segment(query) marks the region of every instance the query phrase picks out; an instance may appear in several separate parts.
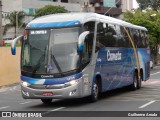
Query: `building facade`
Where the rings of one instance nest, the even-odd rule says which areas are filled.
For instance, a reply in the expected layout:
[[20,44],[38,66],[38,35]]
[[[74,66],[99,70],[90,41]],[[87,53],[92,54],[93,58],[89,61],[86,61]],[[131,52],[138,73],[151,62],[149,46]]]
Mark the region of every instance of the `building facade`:
[[[131,10],[133,7],[133,0],[2,0],[2,9],[3,17],[2,21],[4,27],[9,22],[6,18],[6,17],[10,12],[17,11],[23,11],[27,14],[30,15],[34,15],[36,10],[36,9],[44,7],[46,5],[50,5],[61,6],[71,12],[78,12],[82,11],[89,12],[94,12],[105,15],[114,17],[121,18],[121,14],[127,10]],[[10,29],[7,33],[7,34],[2,37],[4,38],[13,38],[13,37],[15,34],[13,29]],[[25,24],[26,23],[30,22],[33,18],[34,17],[26,16],[24,20]],[[22,31],[19,27],[18,34],[22,34]]]
[[[1,26],[4,26],[10,22],[6,19],[7,15],[14,11],[23,11],[27,14],[30,15],[34,15],[36,10],[36,9],[44,7],[46,5],[62,6],[63,7],[69,11],[72,12],[77,12],[81,11],[81,5],[79,1],[77,0],[2,0],[2,15],[3,13],[2,23],[3,25]],[[12,28],[7,31],[6,35],[3,35],[3,39],[11,39],[15,36],[14,29],[15,28]],[[34,17],[29,16],[25,16],[24,21],[26,23],[30,22],[33,18]],[[21,28],[18,28],[17,32],[17,36],[18,35],[22,34],[22,32]]]
[[18,11],[23,11],[27,13],[28,14],[34,14],[36,9],[43,7],[46,5],[50,5],[61,6],[65,7],[66,10],[67,8],[67,10],[72,12],[76,12],[80,11],[81,7],[81,5],[79,4],[80,3],[73,0],[2,0],[3,8],[2,6],[3,11],[7,12]]
[[92,8],[91,9],[90,11],[97,12],[95,13],[103,14],[109,16],[116,17],[120,17],[121,14],[127,10],[132,10],[133,8],[133,0],[82,0],[84,1],[80,4],[83,4],[88,7],[89,7],[88,9]]

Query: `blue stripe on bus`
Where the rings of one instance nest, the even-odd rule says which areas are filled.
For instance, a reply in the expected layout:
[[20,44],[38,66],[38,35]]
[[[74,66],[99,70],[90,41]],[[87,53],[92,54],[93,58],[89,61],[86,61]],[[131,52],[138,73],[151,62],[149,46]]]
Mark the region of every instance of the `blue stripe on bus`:
[[27,26],[27,28],[37,28],[35,29],[44,28],[48,28],[61,27],[65,27],[79,25],[80,23],[80,21],[76,20],[72,21],[68,21],[62,22],[56,22],[42,23],[29,23]]
[[[131,84],[133,80],[133,72],[135,68],[135,62],[134,53],[133,49],[127,48],[119,48],[109,49],[105,48],[107,49],[100,49],[98,55],[96,65],[95,74],[100,73],[102,80],[102,92],[109,90],[111,90],[117,88],[123,87],[123,86]],[[108,61],[107,58],[107,53],[108,49],[112,55],[118,53],[118,51],[122,55],[120,60],[114,60]]]
[[50,85],[59,84],[63,84],[70,81],[70,80],[79,79],[81,76],[82,78],[82,73],[78,73],[78,74],[73,75],[61,78],[52,78],[48,79],[38,78],[33,78],[22,76],[21,75],[21,80],[24,81],[25,81],[31,84],[37,84]]

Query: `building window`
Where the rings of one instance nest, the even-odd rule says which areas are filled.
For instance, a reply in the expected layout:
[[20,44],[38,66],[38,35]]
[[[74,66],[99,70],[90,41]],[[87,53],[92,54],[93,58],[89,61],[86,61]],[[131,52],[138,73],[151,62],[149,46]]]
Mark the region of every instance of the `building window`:
[[34,15],[35,13],[35,9],[33,8],[24,8],[23,10],[26,14],[30,15]]
[[61,0],[61,2],[68,3],[68,0]]
[[116,0],[103,0],[103,6],[106,7],[116,7]]

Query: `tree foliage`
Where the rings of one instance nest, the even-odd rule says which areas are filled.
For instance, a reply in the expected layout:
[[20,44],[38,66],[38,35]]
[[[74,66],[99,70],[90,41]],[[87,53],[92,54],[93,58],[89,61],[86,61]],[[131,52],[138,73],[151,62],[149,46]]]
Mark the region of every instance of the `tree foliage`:
[[46,5],[46,6],[37,10],[35,14],[35,17],[38,17],[46,15],[60,13],[64,13],[68,12],[65,8],[60,6]]
[[140,8],[143,10],[149,7],[153,9],[153,10],[157,10],[156,11],[160,9],[160,0],[137,0],[138,3]]
[[147,10],[144,12],[140,11],[142,10],[136,9],[138,10],[134,10],[136,11],[134,12],[127,11],[124,15],[124,20],[128,22],[130,22],[134,24],[146,27],[148,29],[150,41],[151,49],[154,50],[154,51],[156,55],[158,50],[157,49],[159,43],[160,45],[160,12],[155,11],[151,10]]
[[17,20],[18,26],[20,27],[24,27],[25,25],[25,23],[23,23],[23,19],[25,16],[24,12],[22,11],[13,11],[15,12],[11,12],[7,17],[7,18],[9,21],[9,23],[4,26],[4,33],[2,34],[6,34],[7,30],[10,28],[14,27],[14,28],[15,38],[16,36],[16,31],[17,33],[16,28],[16,18]]

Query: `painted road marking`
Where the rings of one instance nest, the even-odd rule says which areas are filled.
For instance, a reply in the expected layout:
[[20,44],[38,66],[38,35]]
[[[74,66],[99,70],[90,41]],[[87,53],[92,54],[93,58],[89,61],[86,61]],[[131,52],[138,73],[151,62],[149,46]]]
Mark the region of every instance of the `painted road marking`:
[[140,109],[144,108],[149,105],[157,101],[151,101],[139,107]]
[[30,101],[21,103],[20,104],[24,105],[22,104],[27,104],[32,102]]
[[157,75],[155,74],[160,74],[160,71],[155,73],[150,74],[150,76]]
[[47,114],[51,112],[60,110],[65,108],[67,107],[60,107],[55,109],[42,113],[42,115]]
[[4,109],[9,107],[11,106],[7,106],[3,107],[0,107],[0,109]]
[[66,107],[62,107],[55,109],[49,111],[57,111],[65,108]]

